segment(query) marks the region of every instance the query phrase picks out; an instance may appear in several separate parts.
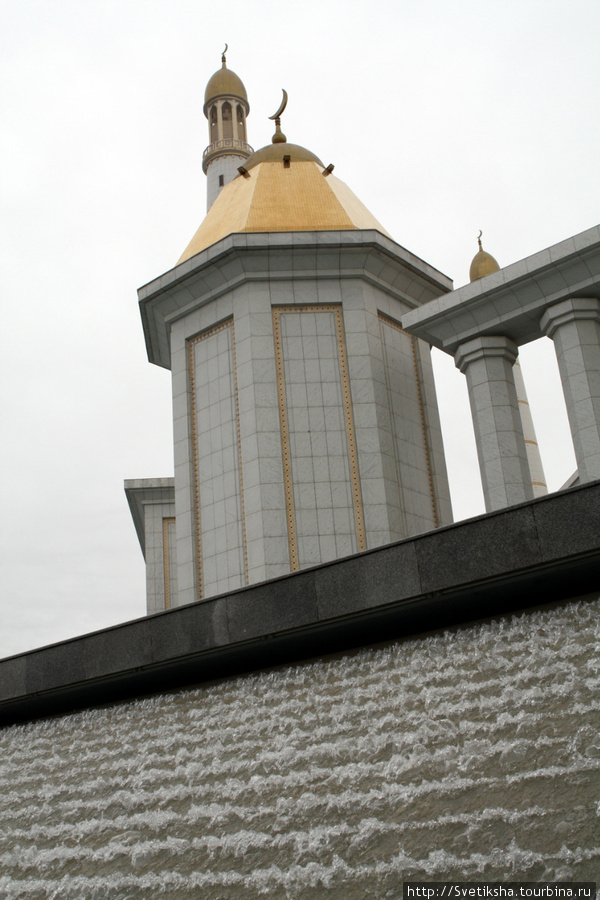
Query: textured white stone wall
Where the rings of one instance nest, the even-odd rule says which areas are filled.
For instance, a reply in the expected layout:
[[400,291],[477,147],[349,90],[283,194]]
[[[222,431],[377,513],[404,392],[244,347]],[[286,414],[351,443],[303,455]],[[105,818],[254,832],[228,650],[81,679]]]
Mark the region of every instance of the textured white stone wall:
[[0,896],[9,900],[58,897],[62,900],[169,898],[308,900],[363,900],[367,897],[400,900],[403,880],[597,880],[600,869],[600,697],[597,650],[600,633],[600,601],[593,600],[502,619],[328,659],[235,678],[193,690],[0,730]]
[[[207,211],[209,210],[222,188],[238,176],[238,167],[243,165],[248,155],[235,155],[227,154],[214,159],[209,163],[206,174],[207,178]],[[223,185],[220,184],[220,175],[223,179]]]

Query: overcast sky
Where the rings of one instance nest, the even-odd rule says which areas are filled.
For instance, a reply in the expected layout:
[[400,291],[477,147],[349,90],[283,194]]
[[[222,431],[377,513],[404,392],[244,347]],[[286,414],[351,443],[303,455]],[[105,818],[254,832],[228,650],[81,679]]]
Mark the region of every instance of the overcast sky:
[[[145,614],[144,564],[123,491],[123,479],[172,475],[170,373],[147,363],[135,289],[173,266],[204,216],[206,191],[200,156],[209,139],[202,109],[205,83],[218,67],[225,42],[229,43],[228,65],[244,80],[250,101],[249,141],[256,149],[269,142],[282,87],[290,94],[283,126],[289,140],[309,147],[348,184],[399,243],[464,285],[480,227],[486,248],[504,266],[599,223],[600,4],[595,0],[422,0],[314,2],[145,0],[0,0],[1,364],[1,536],[0,657]],[[557,489],[575,468],[551,343],[547,340],[522,350],[522,363],[550,488]],[[464,381],[449,357],[436,356],[438,387],[456,518],[479,514],[483,506]]]

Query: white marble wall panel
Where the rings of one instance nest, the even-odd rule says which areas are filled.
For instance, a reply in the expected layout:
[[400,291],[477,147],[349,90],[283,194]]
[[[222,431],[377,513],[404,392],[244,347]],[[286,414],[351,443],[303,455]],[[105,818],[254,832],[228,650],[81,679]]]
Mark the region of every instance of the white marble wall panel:
[[[144,502],[144,518],[147,614],[159,612],[170,606],[169,599],[177,597],[177,581],[175,535],[175,508],[173,503],[155,502]],[[166,535],[165,522],[173,522],[171,535]],[[165,547],[165,536],[170,537],[169,543]],[[169,575],[167,580],[167,570]]]
[[398,485],[391,441],[391,426],[388,398],[386,393],[383,354],[377,319],[377,291],[357,281],[343,280],[344,315],[354,419],[367,547],[374,547],[405,536],[406,532],[400,520],[400,507]]
[[393,446],[400,489],[402,513],[407,536],[439,525],[433,487],[432,470],[426,430],[425,414],[417,354],[416,339],[409,335],[393,320],[380,316],[379,321],[385,368],[386,385],[392,426]]
[[240,444],[233,321],[228,321],[200,334],[189,342],[190,387],[192,410],[192,428],[196,548],[200,596],[212,595],[247,584],[247,568],[245,556],[245,529],[243,513],[243,484],[240,454]]
[[177,604],[177,557],[176,534],[176,520],[174,516],[163,518],[163,549],[164,571],[164,607],[168,609]]
[[[356,277],[338,277],[334,256],[320,261],[318,278],[312,268],[293,270],[303,258],[275,254],[270,279],[263,279],[261,271],[223,295],[189,308],[171,327],[178,560],[178,603],[188,603],[224,590],[282,575],[295,569],[379,545],[436,526],[432,516],[419,511],[419,504],[431,508],[431,497],[408,475],[409,500],[401,502],[393,416],[379,312],[398,320],[405,307],[376,286]],[[237,414],[237,436],[234,427],[231,381],[216,398],[211,415],[202,410],[207,432],[203,433],[199,420],[192,428],[193,396],[209,394],[192,386],[193,381],[209,386],[208,362],[197,356],[198,372],[189,367],[189,346],[228,340],[218,329],[231,319],[236,341],[218,351],[226,360],[234,347]],[[193,486],[224,475],[210,469],[223,447],[212,447],[215,439],[232,449],[237,439],[239,503],[233,518],[245,530],[246,542],[216,524],[214,499]],[[430,363],[428,355],[423,368],[424,413],[434,494],[447,489],[437,410]],[[265,236],[248,234],[248,247],[264,244]],[[198,442],[196,466],[203,458],[199,481],[195,477],[193,445]],[[231,455],[218,464],[232,466]],[[268,235],[275,246],[281,235]],[[410,509],[410,522],[406,521],[405,506]],[[227,579],[216,577],[227,570]],[[229,540],[226,551],[218,549]]]
[[454,522],[448,480],[441,425],[439,414],[430,347],[425,341],[415,337],[414,345],[420,380],[420,387],[429,455],[429,460],[437,518],[437,526],[443,526]]
[[291,567],[295,569],[352,553],[365,548],[350,395],[340,307],[296,307],[274,309],[276,354],[278,358],[279,396],[284,467],[287,489],[287,509]]
[[245,155],[222,155],[214,159],[209,163],[206,174],[207,176],[207,211],[209,210],[222,188],[238,176],[238,167],[242,165],[248,157]]
[[[439,417],[429,347],[419,340],[412,341],[399,328],[399,319],[408,307],[376,287],[357,280],[343,279],[341,283],[346,336],[367,546],[373,547],[451,522],[452,515]],[[408,399],[408,413],[406,420],[396,401],[400,395]],[[405,485],[408,493],[405,499],[400,492]],[[389,332],[386,340],[382,320]]]
[[239,291],[235,304],[236,350],[238,373],[241,449],[244,471],[244,499],[247,528],[248,577],[251,583],[286,574],[290,569],[281,445],[272,312],[272,285],[267,282],[257,281],[249,285],[247,291]]
[[196,557],[196,544],[193,455],[193,431],[192,427],[188,338],[192,338],[232,316],[234,303],[238,293],[243,293],[243,288],[223,296],[212,302],[200,305],[172,323],[170,336],[171,347],[172,385],[174,432],[175,496],[177,524],[178,606],[198,600],[200,595]]

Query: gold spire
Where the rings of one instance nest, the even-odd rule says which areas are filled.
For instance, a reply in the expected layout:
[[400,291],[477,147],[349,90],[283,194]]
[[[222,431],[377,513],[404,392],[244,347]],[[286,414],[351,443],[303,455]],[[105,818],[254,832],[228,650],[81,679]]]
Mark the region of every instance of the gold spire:
[[283,96],[282,101],[276,113],[268,118],[275,121],[276,131],[272,138],[272,144],[287,142],[287,137],[281,130],[281,122],[280,118],[287,105],[288,97],[286,90],[282,89]]
[[490,254],[483,250],[481,241],[482,233],[481,228],[477,239],[479,248],[477,253],[471,263],[469,275],[470,283],[494,272],[498,271],[500,267],[495,258]]

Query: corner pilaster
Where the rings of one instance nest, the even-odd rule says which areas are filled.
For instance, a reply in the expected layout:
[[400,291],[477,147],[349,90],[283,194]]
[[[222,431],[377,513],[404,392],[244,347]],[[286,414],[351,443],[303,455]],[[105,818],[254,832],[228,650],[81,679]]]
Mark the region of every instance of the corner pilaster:
[[541,330],[553,340],[555,348],[579,472],[579,478],[581,483],[600,478],[600,301],[596,298],[572,298],[550,306],[544,313],[540,321]]

